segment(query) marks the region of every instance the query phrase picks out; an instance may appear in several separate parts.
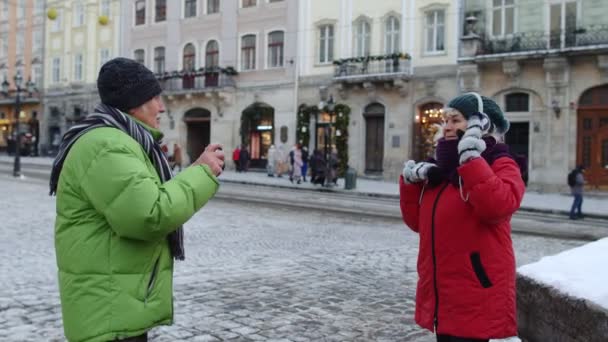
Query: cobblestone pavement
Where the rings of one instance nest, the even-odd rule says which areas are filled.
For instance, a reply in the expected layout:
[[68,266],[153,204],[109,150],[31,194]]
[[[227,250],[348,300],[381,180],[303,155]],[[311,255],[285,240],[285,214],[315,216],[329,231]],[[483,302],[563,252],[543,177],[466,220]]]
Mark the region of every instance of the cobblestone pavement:
[[[380,220],[260,206],[244,206],[242,202],[216,201],[211,202],[186,225],[186,262],[176,263],[175,288],[176,323],[172,326],[154,329],[151,341],[408,341],[424,342],[433,340],[432,335],[417,328],[413,322],[414,296],[416,276],[415,269],[418,237],[397,220]],[[0,219],[2,238],[0,244],[0,341],[64,341],[57,286],[53,239],[54,199],[47,196],[47,185],[41,182],[16,182],[0,175],[0,205],[3,209]],[[579,245],[583,242],[515,235],[514,240],[519,265]]]

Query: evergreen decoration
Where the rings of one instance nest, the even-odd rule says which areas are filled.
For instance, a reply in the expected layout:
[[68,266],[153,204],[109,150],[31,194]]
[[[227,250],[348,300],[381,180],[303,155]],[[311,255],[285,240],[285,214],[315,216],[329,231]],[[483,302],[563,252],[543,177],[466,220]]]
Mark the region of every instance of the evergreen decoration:
[[396,60],[401,59],[410,60],[411,56],[406,53],[391,53],[393,54],[379,55],[369,56],[355,57],[336,60],[332,64],[339,66],[344,64],[353,63],[360,63],[372,61],[389,60]]
[[219,73],[227,75],[232,76],[238,75],[238,72],[232,66],[226,67],[221,67],[217,66],[215,67],[209,67],[207,68],[203,67],[197,70],[189,70],[175,71],[160,73],[156,74],[157,79],[162,80],[177,78],[181,78],[185,76],[193,77],[209,75],[210,74]]
[[[338,170],[338,175],[343,177],[348,167],[349,158],[348,151],[348,137],[349,139],[348,129],[351,109],[347,105],[338,103],[334,106],[333,115],[335,119],[334,127],[336,132],[334,136],[339,159]],[[320,113],[316,105],[310,106],[303,104],[299,106],[297,121],[296,136],[297,142],[305,146],[309,146],[310,137],[311,133],[309,129],[311,117]],[[329,108],[327,106],[322,109],[322,112],[329,112]],[[302,131],[302,127],[306,127],[305,133]]]

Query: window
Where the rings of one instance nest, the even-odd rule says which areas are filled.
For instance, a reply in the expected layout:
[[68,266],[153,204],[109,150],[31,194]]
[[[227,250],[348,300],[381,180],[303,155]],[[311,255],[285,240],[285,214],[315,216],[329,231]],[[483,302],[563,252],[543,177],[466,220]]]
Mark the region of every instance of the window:
[[53,83],[59,83],[60,81],[61,64],[61,60],[59,57],[55,57],[52,61],[52,76],[51,78]]
[[110,58],[110,50],[107,48],[104,48],[100,49],[100,60],[99,58],[100,63],[100,67],[104,65]]
[[334,45],[334,29],[333,25],[324,25],[319,28],[319,63],[329,63],[333,61]]
[[492,21],[492,32],[493,36],[503,36],[513,34],[515,25],[515,7],[514,0],[493,0]]
[[155,10],[155,22],[161,22],[166,20],[166,0],[154,0],[156,1]]
[[361,20],[355,24],[355,35],[354,54],[356,57],[367,56],[370,54],[370,48],[371,38],[370,29],[370,25],[367,21]]
[[144,0],[137,0],[135,4],[135,25],[144,25],[146,20],[146,1]]
[[183,54],[183,70],[187,71],[191,71],[195,70],[195,66],[196,56],[194,45],[190,43],[189,43],[184,47]]
[[184,0],[184,17],[186,18],[195,17],[197,14],[197,0]]
[[165,72],[165,48],[163,47],[156,47],[154,50],[154,72],[157,73],[161,73]]
[[255,69],[256,53],[256,35],[247,35],[242,37],[241,42],[241,70],[251,70]]
[[529,95],[525,93],[512,93],[506,95],[505,98],[506,108],[506,112],[529,112]]
[[205,51],[205,67],[207,68],[219,66],[219,47],[217,41],[213,40],[207,43]]
[[283,67],[284,51],[284,32],[280,31],[273,31],[268,36],[268,67],[272,68],[275,67]]
[[209,14],[218,13],[220,9],[220,5],[219,0],[207,0],[207,14]]
[[577,9],[577,1],[568,0],[558,3],[550,4],[550,48],[561,48],[574,46],[576,43]]
[[242,0],[242,7],[244,8],[248,7],[252,7],[257,6],[257,0]]
[[144,49],[138,49],[134,51],[134,60],[138,62],[138,63],[145,64],[145,53]]
[[38,29],[37,29],[35,30],[34,30],[32,34],[33,34],[32,43],[32,47],[34,54],[41,50],[42,46],[42,31]]
[[85,16],[84,5],[82,2],[78,2],[74,4],[73,15],[73,27],[79,27],[83,25],[84,25]]
[[385,53],[389,54],[401,51],[400,50],[400,25],[399,21],[396,17],[392,16],[387,19],[385,26]]
[[16,36],[16,52],[19,56],[23,55],[24,51],[24,39],[23,35],[20,34]]
[[41,89],[43,84],[42,71],[42,65],[38,64],[34,64],[33,66],[32,64],[31,75],[31,79],[34,83],[36,88]]
[[81,54],[76,54],[74,57],[74,81],[82,81],[83,79],[83,55]]
[[44,11],[45,4],[45,0],[36,0],[35,5],[34,11],[34,15],[39,15],[43,13]]
[[51,27],[52,32],[58,32],[62,30],[62,15],[63,13],[61,9],[57,9],[57,16],[53,22],[52,25],[52,29]]
[[8,19],[9,5],[9,0],[2,0],[2,6],[0,15],[1,15],[0,19],[4,20]]
[[8,38],[6,35],[4,39],[0,39],[0,57],[3,56],[7,57],[6,56],[8,55]]
[[445,23],[445,12],[442,10],[434,10],[426,13],[425,28],[425,51],[429,53],[444,52]]
[[104,16],[109,17],[111,16],[111,0],[102,0],[100,6],[100,14]]
[[26,4],[24,0],[18,0],[16,1],[17,11],[17,18],[20,19],[24,17],[25,15],[25,10]]

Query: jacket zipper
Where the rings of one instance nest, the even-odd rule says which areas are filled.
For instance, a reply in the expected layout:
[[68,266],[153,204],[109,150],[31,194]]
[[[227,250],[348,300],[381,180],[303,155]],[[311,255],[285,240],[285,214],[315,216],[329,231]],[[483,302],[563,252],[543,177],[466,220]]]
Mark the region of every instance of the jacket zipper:
[[438,315],[439,301],[437,281],[437,267],[435,247],[435,213],[438,201],[442,193],[450,183],[446,183],[440,190],[434,202],[432,210],[432,223],[431,221],[432,229],[431,233],[432,235],[432,248],[433,270],[433,280],[435,299],[434,322],[434,330],[436,333],[439,324]]
[[156,260],[154,264],[149,282],[147,287],[146,294],[144,300],[144,304],[147,304],[147,301],[152,290],[154,286],[158,271],[158,267],[160,258],[160,255]]

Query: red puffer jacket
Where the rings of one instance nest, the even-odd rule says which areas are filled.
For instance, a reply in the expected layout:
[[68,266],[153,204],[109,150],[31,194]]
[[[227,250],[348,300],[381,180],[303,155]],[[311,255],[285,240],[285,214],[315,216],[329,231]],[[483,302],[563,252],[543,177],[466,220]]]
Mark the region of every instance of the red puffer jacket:
[[469,196],[466,202],[462,199],[458,188],[446,182],[434,188],[424,190],[421,184],[406,184],[400,178],[400,204],[404,222],[414,231],[420,234],[420,242],[417,268],[419,277],[416,295],[416,308],[415,321],[422,327],[441,334],[479,339],[504,338],[517,335],[515,291],[515,260],[512,245],[510,220],[513,213],[519,208],[525,189],[518,165],[510,158],[504,157],[496,160],[490,167],[484,158],[474,159],[459,167],[458,171],[463,183],[463,197]]

